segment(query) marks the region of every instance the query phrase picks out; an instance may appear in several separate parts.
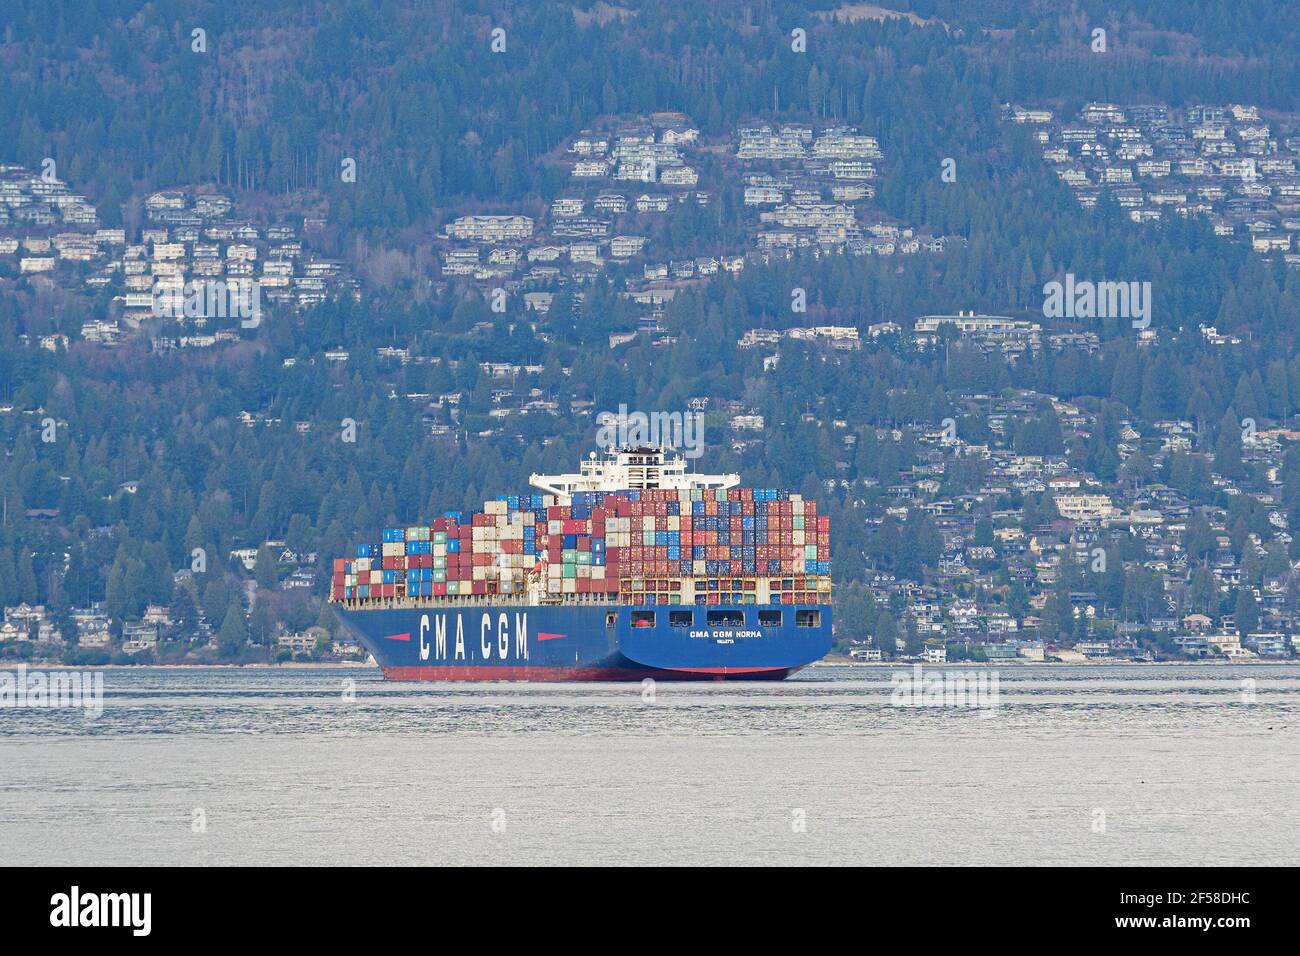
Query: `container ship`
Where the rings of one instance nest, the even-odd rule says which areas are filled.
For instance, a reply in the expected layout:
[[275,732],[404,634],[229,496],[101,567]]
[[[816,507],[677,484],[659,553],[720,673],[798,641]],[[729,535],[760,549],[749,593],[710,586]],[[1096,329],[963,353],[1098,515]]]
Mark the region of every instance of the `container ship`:
[[428,525],[383,529],[381,542],[358,545],[355,557],[334,560],[330,599],[338,617],[375,658],[386,678],[396,680],[778,680],[823,657],[831,648],[830,518],[819,514],[815,502],[783,491],[741,487],[738,475],[703,475],[688,471],[684,458],[662,447],[627,447],[586,459],[575,474],[530,476],[535,493],[486,501],[480,513],[448,512]]

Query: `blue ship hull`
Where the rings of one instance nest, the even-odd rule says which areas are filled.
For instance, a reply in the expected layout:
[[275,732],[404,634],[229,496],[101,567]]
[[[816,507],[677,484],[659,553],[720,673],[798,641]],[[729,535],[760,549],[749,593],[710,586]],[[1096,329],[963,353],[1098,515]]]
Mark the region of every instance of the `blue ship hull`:
[[624,606],[449,605],[444,607],[366,608],[335,604],[336,615],[374,657],[386,678],[397,680],[506,680],[565,681],[662,679],[666,680],[781,679],[824,656],[832,647],[830,605]]

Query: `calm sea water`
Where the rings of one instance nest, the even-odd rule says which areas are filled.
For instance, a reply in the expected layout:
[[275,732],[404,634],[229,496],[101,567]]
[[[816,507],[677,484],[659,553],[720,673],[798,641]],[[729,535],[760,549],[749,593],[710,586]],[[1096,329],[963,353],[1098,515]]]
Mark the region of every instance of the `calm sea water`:
[[[996,705],[985,707],[902,707],[893,705],[892,673],[910,668],[815,667],[781,684],[658,684],[650,694],[640,685],[399,684],[383,682],[375,669],[126,669],[105,671],[105,713],[89,720],[74,711],[0,709],[0,864],[564,864],[591,863],[1172,864],[1300,864],[1300,668],[1285,665],[1077,666],[1000,666]],[[978,674],[976,668],[939,668],[940,673]]]

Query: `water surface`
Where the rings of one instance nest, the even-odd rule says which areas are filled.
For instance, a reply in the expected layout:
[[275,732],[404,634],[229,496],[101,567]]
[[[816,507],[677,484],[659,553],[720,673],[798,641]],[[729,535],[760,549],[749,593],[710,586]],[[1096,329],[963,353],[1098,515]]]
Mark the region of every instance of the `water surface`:
[[[890,675],[910,668],[820,666],[777,684],[416,684],[383,682],[375,669],[158,668],[106,670],[104,713],[95,720],[64,710],[0,710],[0,864],[577,864],[582,863],[1205,864],[1300,863],[1300,668],[1284,665],[1062,666],[999,666],[997,704],[987,707],[895,707]],[[975,674],[979,668],[951,668],[938,673]]]

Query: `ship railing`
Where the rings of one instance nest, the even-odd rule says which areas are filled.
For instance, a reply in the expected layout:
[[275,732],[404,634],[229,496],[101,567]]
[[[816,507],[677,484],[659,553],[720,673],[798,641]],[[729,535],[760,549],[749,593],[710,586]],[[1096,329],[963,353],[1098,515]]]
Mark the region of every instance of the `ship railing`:
[[346,599],[334,602],[349,610],[395,610],[437,608],[460,608],[494,606],[603,606],[619,604],[618,595],[605,593],[584,593],[531,595],[526,593],[506,593],[501,594],[429,596],[419,597]]

